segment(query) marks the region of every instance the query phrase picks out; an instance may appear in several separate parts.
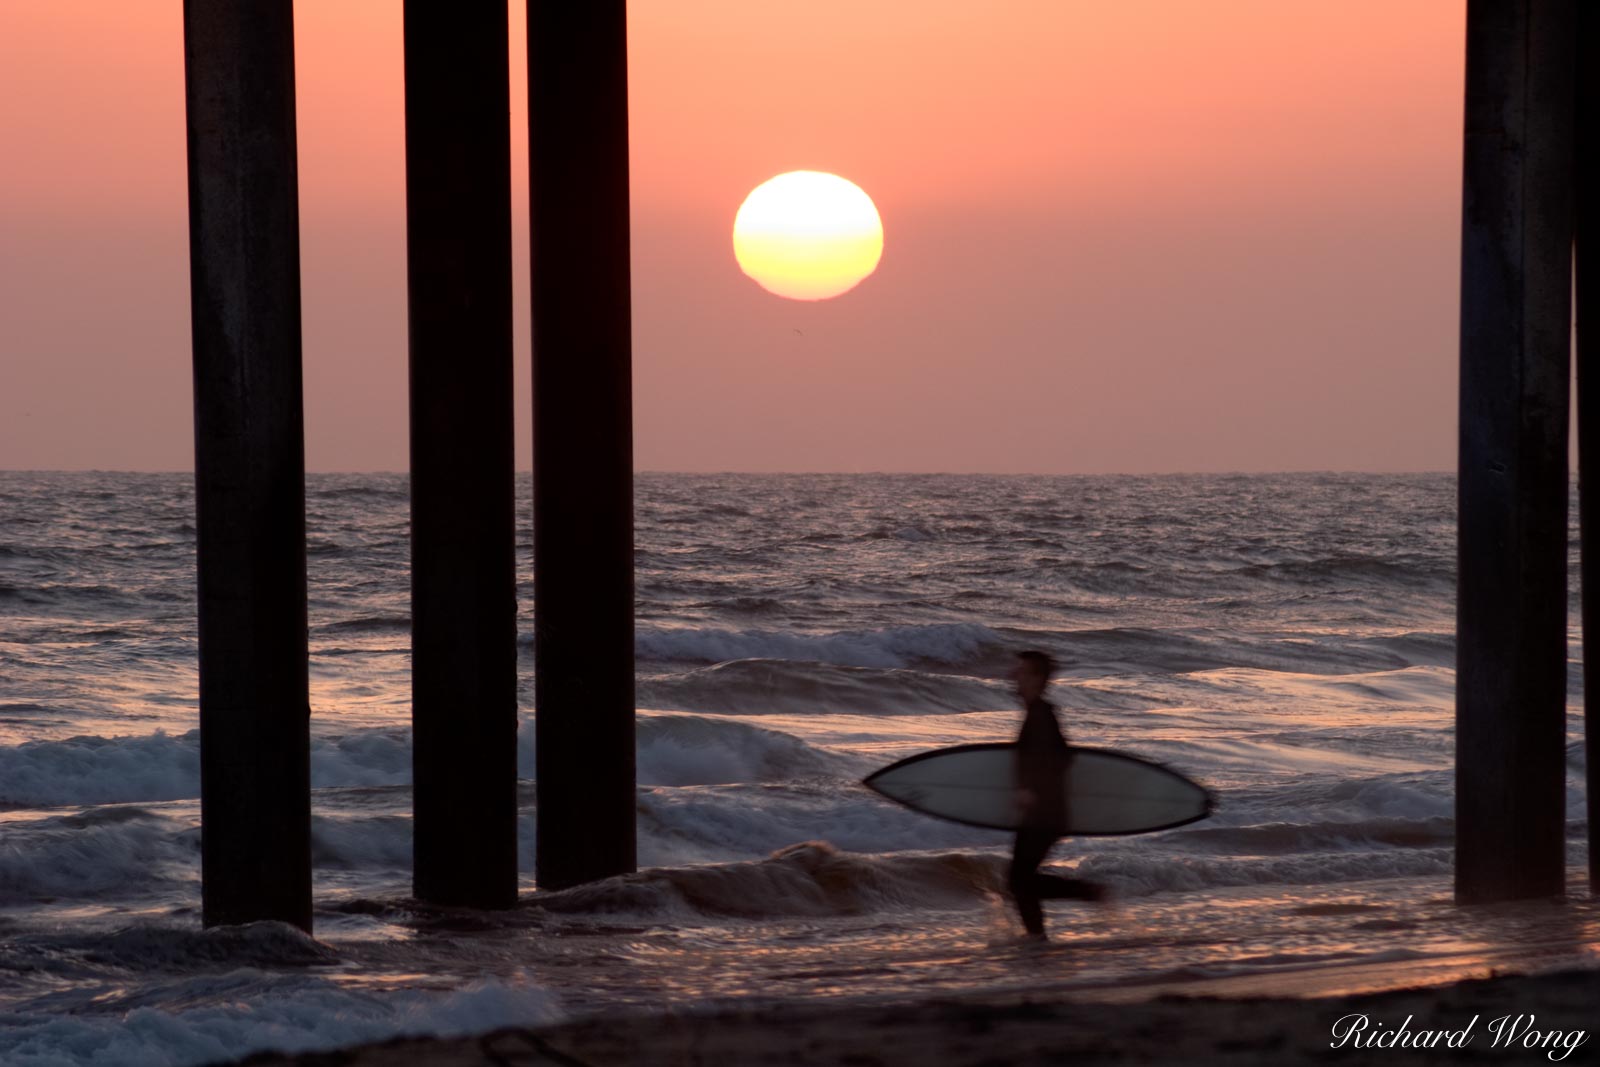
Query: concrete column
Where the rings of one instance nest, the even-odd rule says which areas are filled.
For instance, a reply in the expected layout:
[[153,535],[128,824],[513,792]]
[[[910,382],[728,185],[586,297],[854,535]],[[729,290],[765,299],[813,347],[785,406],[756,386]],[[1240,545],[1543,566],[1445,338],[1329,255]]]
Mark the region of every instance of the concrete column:
[[1564,884],[1564,745],[1566,649],[1566,533],[1576,5],[1574,0],[1468,0],[1462,253],[1457,670],[1456,898],[1464,903],[1560,894]]
[[186,0],[184,7],[192,321],[195,405],[204,920],[208,925],[280,920],[311,929],[308,697],[298,220],[292,5],[290,0]]
[[414,892],[419,899],[455,906],[507,907],[517,896],[516,750],[516,637],[508,27],[504,5],[405,0],[404,37],[410,382],[413,638]]
[[630,275],[626,27],[625,0],[530,0],[528,5],[535,513],[538,881],[543,889],[566,886],[635,870],[635,802]]

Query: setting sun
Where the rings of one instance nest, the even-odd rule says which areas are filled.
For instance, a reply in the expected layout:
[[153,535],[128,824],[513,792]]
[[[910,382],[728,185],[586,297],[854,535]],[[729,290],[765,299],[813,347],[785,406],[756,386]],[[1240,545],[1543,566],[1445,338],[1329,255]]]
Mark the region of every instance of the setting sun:
[[799,171],[781,174],[754,188],[736,214],[733,235],[735,257],[743,271],[768,291],[794,300],[820,300],[837,296],[851,289],[874,271],[882,255],[883,235],[880,217],[870,197],[854,183],[832,174],[814,171]]

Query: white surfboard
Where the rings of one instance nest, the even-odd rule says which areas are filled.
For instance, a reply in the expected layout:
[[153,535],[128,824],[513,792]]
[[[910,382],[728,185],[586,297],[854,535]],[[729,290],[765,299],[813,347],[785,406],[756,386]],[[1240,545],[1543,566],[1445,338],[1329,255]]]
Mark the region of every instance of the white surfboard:
[[[1206,817],[1213,809],[1213,799],[1203,787],[1171,769],[1138,757],[1106,749],[1070,746],[1071,759],[1063,781],[1068,825],[1057,828],[1062,835],[1113,835],[1149,832],[1183,825]],[[1022,813],[1016,801],[1015,746],[1009,743],[978,743],[945,748],[915,755],[874,772],[863,783],[888,798],[923,813],[974,826],[1013,831],[1020,826]]]

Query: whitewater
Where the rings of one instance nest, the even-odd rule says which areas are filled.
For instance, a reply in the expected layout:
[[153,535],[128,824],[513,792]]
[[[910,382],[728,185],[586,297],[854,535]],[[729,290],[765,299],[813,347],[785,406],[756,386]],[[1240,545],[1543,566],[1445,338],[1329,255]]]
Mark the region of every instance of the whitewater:
[[[1108,997],[1197,982],[1347,989],[1484,971],[1506,962],[1600,960],[1600,907],[1587,895],[1576,530],[1570,537],[1567,903],[1466,909],[1452,906],[1455,481],[1452,475],[1015,476],[639,474],[636,489],[639,874],[549,893],[535,885],[531,510],[526,474],[519,477],[519,847],[524,902],[505,914],[427,908],[411,900],[407,479],[399,475],[312,475],[307,482],[315,934],[273,924],[205,931],[200,924],[194,502],[190,475],[0,472],[0,1064],[199,1065],[270,1049],[317,1049],[404,1033],[461,1033],[621,1008],[673,1011],[768,997],[883,998],[966,990],[1054,989]],[[1061,841],[1049,862],[1112,887],[1113,905],[1049,904],[1050,948],[1027,947],[1002,891],[1007,835],[933,820],[894,806],[859,785],[868,771],[925,748],[1011,738],[1021,718],[1005,678],[1017,648],[1046,649],[1063,668],[1049,694],[1071,739],[1155,758],[1204,783],[1220,801],[1213,818],[1159,835]]]

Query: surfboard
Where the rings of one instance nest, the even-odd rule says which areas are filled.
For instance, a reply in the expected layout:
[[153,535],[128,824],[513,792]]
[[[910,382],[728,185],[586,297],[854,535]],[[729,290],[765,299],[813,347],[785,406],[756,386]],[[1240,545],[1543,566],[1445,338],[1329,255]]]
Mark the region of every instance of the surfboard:
[[[1068,825],[1057,828],[1062,835],[1118,835],[1150,832],[1184,825],[1209,816],[1215,803],[1203,786],[1160,764],[1114,750],[1070,745],[1072,757],[1063,781]],[[863,784],[889,799],[920,812],[968,825],[1004,830],[1019,829],[1022,814],[1016,800],[1015,747],[1012,743],[976,743],[944,748],[915,755],[878,770],[863,780]]]

